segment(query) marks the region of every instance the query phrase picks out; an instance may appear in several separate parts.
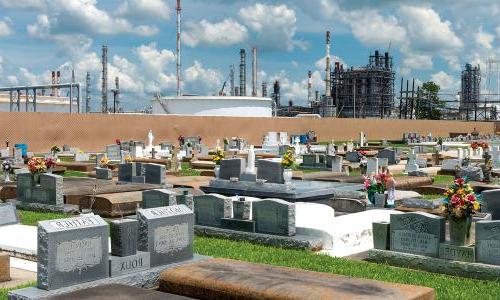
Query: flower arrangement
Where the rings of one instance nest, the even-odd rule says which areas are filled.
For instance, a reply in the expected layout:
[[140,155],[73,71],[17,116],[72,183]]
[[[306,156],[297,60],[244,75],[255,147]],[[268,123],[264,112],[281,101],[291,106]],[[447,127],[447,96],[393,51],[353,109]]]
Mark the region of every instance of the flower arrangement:
[[367,152],[368,151],[362,150],[358,151],[358,153],[362,156],[366,156]]
[[3,173],[4,172],[10,173],[10,172],[12,169],[12,162],[9,160],[4,160],[1,165]]
[[281,164],[284,168],[288,169],[292,168],[295,163],[295,152],[293,147],[289,147],[283,156],[281,163]]
[[178,140],[180,146],[182,146],[184,143],[185,139],[183,135],[179,135]]
[[386,190],[386,184],[388,179],[389,179],[387,174],[383,173],[379,173],[379,174],[368,176],[364,176],[364,189],[369,193],[384,193]]
[[228,138],[224,137],[223,140],[224,145],[228,145],[229,143],[229,142]]
[[57,162],[55,158],[53,157],[49,157],[45,159],[45,164],[47,169],[50,169],[56,166],[57,164]]
[[132,157],[130,155],[126,155],[124,159],[126,163],[131,163],[132,161]]
[[479,211],[480,204],[470,185],[462,178],[457,178],[454,182],[450,187],[444,194],[445,197],[442,202],[442,210],[447,216],[452,217],[456,219],[466,218]]
[[109,164],[110,161],[108,157],[107,156],[103,156],[100,161],[100,165],[105,168],[107,168]]
[[484,150],[489,149],[489,146],[487,142],[474,142],[471,144],[471,148],[475,150],[476,149],[479,147],[483,148]]
[[224,153],[221,149],[217,148],[215,152],[215,155],[213,157],[213,161],[217,164],[215,165],[220,165],[221,160],[225,158]]
[[51,153],[56,154],[60,152],[61,152],[61,150],[57,145],[53,145],[51,148]]
[[117,145],[121,145],[121,140],[120,139],[116,139],[115,142]]
[[38,157],[32,157],[28,162],[28,167],[31,174],[39,174],[45,172],[47,168],[46,164],[45,159]]

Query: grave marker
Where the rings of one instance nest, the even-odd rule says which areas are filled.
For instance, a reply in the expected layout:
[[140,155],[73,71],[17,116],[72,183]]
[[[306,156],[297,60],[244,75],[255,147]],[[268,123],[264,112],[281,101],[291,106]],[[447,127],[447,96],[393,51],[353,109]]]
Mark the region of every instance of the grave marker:
[[37,252],[38,262],[38,269],[37,273],[38,283],[38,288],[47,290],[51,290],[79,283],[96,280],[108,277],[109,273],[108,250],[108,225],[102,218],[96,215],[91,215],[73,218],[44,221],[38,222],[38,248]]
[[394,214],[390,215],[391,245],[391,250],[396,251],[430,256],[437,257],[439,253],[439,247],[440,243],[444,242],[445,236],[445,218],[421,212],[414,212],[416,213]]
[[475,234],[477,262],[498,265],[500,265],[500,221],[477,221],[476,224],[476,230]]
[[173,191],[165,189],[157,189],[153,190],[142,191],[142,208],[146,209],[151,208],[167,206],[177,205],[176,197],[177,193]]
[[220,167],[220,173],[219,178],[222,179],[228,180],[233,177],[240,178],[241,175],[244,171],[246,166],[245,165],[245,160],[241,158],[236,158],[232,159],[225,159],[221,160]]
[[256,232],[270,234],[292,236],[296,234],[295,221],[295,204],[279,199],[267,199],[259,201],[254,201],[252,209],[252,218],[255,222]]
[[137,210],[137,215],[139,223],[139,250],[150,252],[150,264],[152,267],[190,259],[193,257],[193,248],[194,222],[193,213],[186,205],[176,205],[172,206]]
[[216,227],[220,227],[222,218],[231,218],[231,198],[226,197],[216,194],[205,194],[207,195],[194,196],[194,204],[195,224],[200,225]]
[[263,179],[270,183],[277,183],[282,184],[284,183],[283,172],[283,168],[280,162],[276,162],[263,159],[257,160],[257,179]]
[[16,208],[14,204],[10,203],[0,203],[0,226],[7,225],[15,224],[19,223],[19,218],[16,212]]

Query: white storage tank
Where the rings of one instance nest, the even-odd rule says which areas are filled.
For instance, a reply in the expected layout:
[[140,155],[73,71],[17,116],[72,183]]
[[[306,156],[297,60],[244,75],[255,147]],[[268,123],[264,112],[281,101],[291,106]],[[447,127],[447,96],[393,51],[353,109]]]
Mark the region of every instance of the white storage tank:
[[251,117],[272,117],[272,99],[263,97],[226,96],[175,96],[171,97],[163,97],[152,100],[152,110],[153,114],[167,114],[186,115],[209,116],[228,116]]

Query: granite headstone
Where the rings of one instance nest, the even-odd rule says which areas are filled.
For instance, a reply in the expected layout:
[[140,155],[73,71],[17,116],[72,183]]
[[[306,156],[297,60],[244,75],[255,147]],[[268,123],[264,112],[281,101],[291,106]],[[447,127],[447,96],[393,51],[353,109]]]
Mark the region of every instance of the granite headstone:
[[254,201],[252,209],[252,218],[255,222],[256,232],[269,234],[291,236],[295,235],[296,231],[295,222],[295,204],[279,199],[266,199],[259,201]]
[[476,221],[475,238],[476,252],[477,262],[489,264],[500,265],[500,221]]

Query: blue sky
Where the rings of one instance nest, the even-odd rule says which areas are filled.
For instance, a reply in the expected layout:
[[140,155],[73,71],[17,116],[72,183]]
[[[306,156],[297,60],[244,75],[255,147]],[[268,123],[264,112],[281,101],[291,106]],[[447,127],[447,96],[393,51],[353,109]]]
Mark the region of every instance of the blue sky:
[[[283,99],[305,104],[307,92],[307,70],[313,70],[313,88],[323,92],[324,62],[324,38],[326,30],[332,30],[332,56],[349,66],[361,66],[366,64],[368,55],[376,49],[386,51],[389,47],[394,58],[397,84],[401,77],[416,77],[418,82],[433,80],[440,84],[445,92],[454,93],[459,89],[460,69],[467,62],[480,65],[484,76],[488,74],[487,60],[491,57],[500,58],[500,1],[480,0],[404,1],[318,0],[261,1],[225,0],[183,0],[183,43],[182,47],[183,89],[184,93],[216,94],[229,74],[229,64],[239,65],[239,48],[246,48],[249,55],[252,45],[259,48],[259,88],[261,81],[271,82],[280,79]],[[98,108],[100,97],[100,49],[102,44],[108,44],[110,83],[116,75],[120,77],[124,106],[129,110],[147,106],[154,92],[170,95],[175,93],[175,0],[0,0],[0,85],[31,84],[49,83],[51,70],[62,70],[64,81],[70,77],[71,69],[75,69],[77,80],[83,82],[86,71],[91,72],[93,107]],[[247,77],[250,88],[250,63]],[[485,89],[488,80],[483,79]]]

